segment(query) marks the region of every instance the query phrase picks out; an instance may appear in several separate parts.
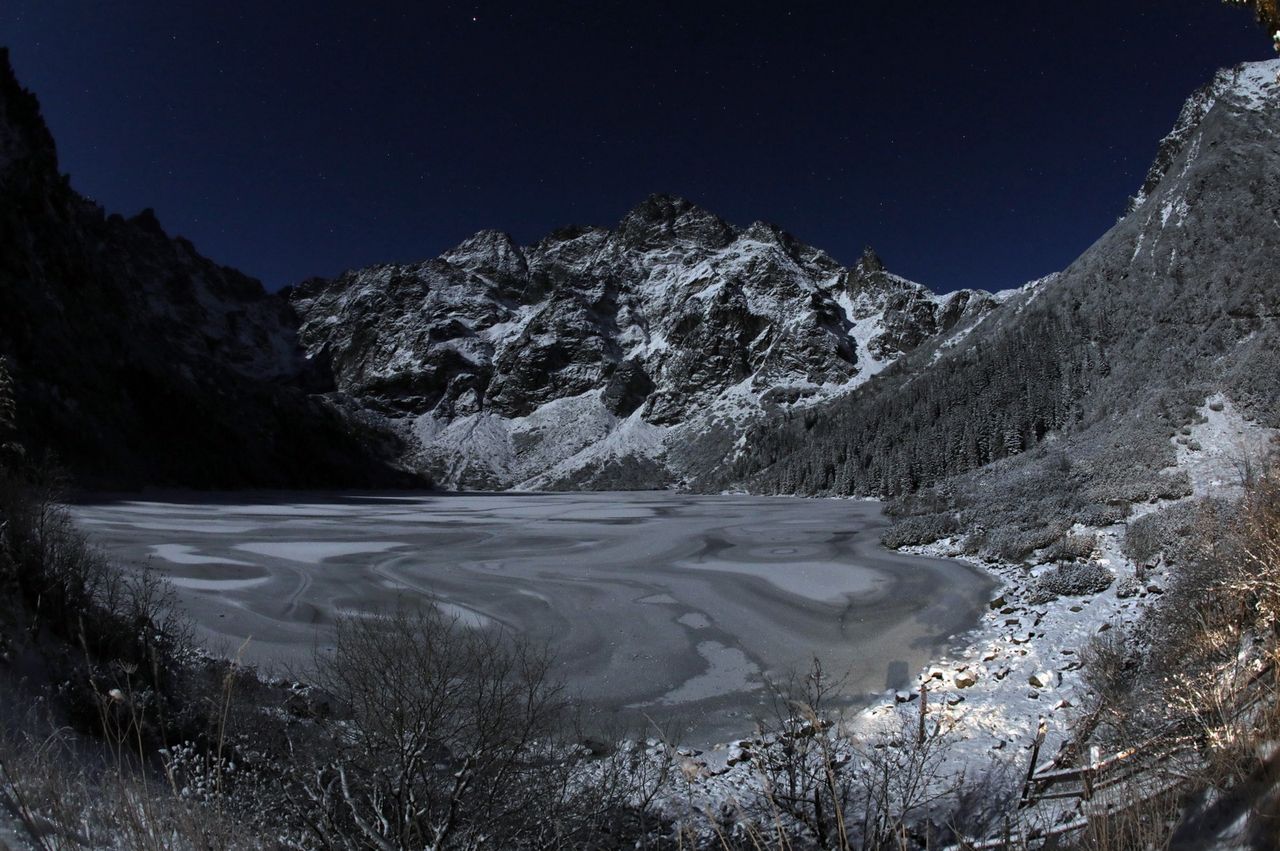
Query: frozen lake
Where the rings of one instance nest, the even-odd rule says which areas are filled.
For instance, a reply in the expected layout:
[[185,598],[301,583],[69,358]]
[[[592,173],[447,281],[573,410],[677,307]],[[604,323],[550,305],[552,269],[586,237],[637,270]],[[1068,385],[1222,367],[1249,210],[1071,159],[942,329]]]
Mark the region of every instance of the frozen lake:
[[762,678],[808,667],[815,655],[832,674],[846,675],[849,703],[908,682],[929,659],[947,652],[955,635],[974,627],[994,585],[987,577],[957,562],[895,554],[877,545],[886,522],[876,504],[831,500],[648,493],[445,495],[187,495],[162,500],[114,501],[72,506],[73,515],[95,542],[122,563],[150,564],[171,579],[203,640],[215,651],[231,653],[251,636],[245,658],[268,669],[303,669],[327,642],[334,616],[393,608],[401,599],[430,600],[469,625],[500,624],[551,644],[560,674],[600,728],[642,724],[645,717],[676,722],[695,745],[730,738],[749,730],[753,714],[763,710]]

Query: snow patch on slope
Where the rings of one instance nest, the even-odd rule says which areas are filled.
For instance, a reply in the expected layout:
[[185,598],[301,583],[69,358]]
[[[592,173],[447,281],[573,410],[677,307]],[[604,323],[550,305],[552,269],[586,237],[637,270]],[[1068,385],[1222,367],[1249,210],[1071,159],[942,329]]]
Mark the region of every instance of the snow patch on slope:
[[1243,492],[1243,482],[1249,469],[1257,470],[1276,440],[1277,430],[1262,427],[1246,419],[1224,395],[1216,394],[1207,399],[1199,412],[1201,420],[1188,426],[1172,438],[1177,458],[1174,469],[1184,471],[1190,480],[1195,497],[1238,498]]

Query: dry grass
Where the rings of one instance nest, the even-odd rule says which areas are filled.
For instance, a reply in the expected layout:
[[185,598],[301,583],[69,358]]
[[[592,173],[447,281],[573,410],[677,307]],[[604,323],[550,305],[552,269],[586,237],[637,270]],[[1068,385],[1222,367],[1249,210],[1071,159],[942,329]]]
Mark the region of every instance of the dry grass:
[[[89,739],[66,727],[52,727],[30,716],[22,726],[26,729],[0,739],[0,810],[7,809],[23,829],[30,844],[41,851],[62,851],[66,849],[135,849],[139,851],[170,849],[256,849],[270,847],[220,809],[194,796],[141,760],[131,741],[136,723],[114,724],[106,739]],[[41,728],[47,731],[42,737],[33,732]]]

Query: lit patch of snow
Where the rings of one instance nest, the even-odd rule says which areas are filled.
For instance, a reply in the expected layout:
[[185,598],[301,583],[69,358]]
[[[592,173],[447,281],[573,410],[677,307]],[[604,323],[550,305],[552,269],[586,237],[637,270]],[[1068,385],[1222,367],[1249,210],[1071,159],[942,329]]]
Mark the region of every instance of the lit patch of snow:
[[934,352],[931,360],[931,364],[935,363],[948,351],[955,348],[969,336],[976,327],[983,323],[981,319],[953,332],[951,336],[946,339],[940,344]]
[[1231,76],[1230,88],[1249,109],[1258,109],[1267,105],[1280,91],[1280,86],[1277,82],[1277,76],[1280,72],[1280,60],[1270,60],[1262,62],[1245,63],[1228,72]]
[[[1126,599],[1116,593],[1125,581],[1133,582],[1136,567],[1123,556],[1124,524],[1094,529],[1077,525],[1073,533],[1096,535],[1097,546],[1090,560],[1111,570],[1116,580],[1105,592],[1079,597],[1062,597],[1039,605],[1022,602],[1029,584],[1022,566],[971,562],[1003,579],[1005,603],[988,611],[981,626],[968,636],[968,644],[956,660],[941,659],[922,672],[919,681],[928,684],[932,705],[946,704],[951,697],[963,700],[947,710],[955,718],[957,742],[948,756],[959,768],[1001,758],[1025,760],[1022,747],[1034,737],[1041,717],[1046,721],[1048,735],[1041,759],[1048,759],[1068,735],[1085,692],[1078,654],[1101,631],[1139,621],[1153,597],[1145,589]],[[907,547],[903,551],[965,560],[958,540],[947,539],[920,547]],[[892,700],[864,712],[852,724],[855,731],[874,728],[876,719],[888,719],[895,713]],[[1165,585],[1168,579],[1162,567],[1145,575],[1145,582]],[[1037,685],[1031,680],[1042,672],[1049,673],[1048,682]]]
[[156,558],[175,564],[188,565],[206,565],[210,564],[233,565],[249,565],[253,563],[220,557],[211,557],[198,554],[196,546],[181,544],[161,544],[151,546],[152,555]]
[[723,287],[723,280],[717,280],[700,291],[696,293],[691,297],[701,300],[706,300],[711,298],[719,292]]
[[[175,587],[190,590],[216,591],[220,592],[242,590],[266,583],[271,580],[269,576],[239,579],[217,579],[197,578],[178,576],[167,576],[167,581]],[[224,564],[229,563],[241,564],[241,562],[231,562],[223,561]]]
[[1060,277],[1061,272],[1054,272],[1040,278],[1029,281],[1023,285],[993,292],[991,297],[999,306],[1019,297],[1025,297],[1019,309],[1029,304],[1048,286]]
[[667,351],[669,347],[668,341],[664,334],[660,332],[651,333],[645,340],[634,345],[627,353],[626,358],[649,358],[656,354]]
[[563,479],[592,464],[630,457],[656,459],[662,452],[669,427],[654,425],[644,420],[638,409],[619,423],[616,418],[609,423],[618,425],[600,438],[588,441],[577,451],[538,474],[527,479],[515,487],[519,490],[536,490]]
[[381,553],[406,545],[400,542],[356,541],[351,542],[317,541],[312,542],[300,541],[275,542],[264,541],[246,543],[234,545],[233,549],[245,552],[307,564],[317,565],[328,559],[360,554]]
[[1189,206],[1184,198],[1180,197],[1168,200],[1162,205],[1161,212],[1161,228],[1167,226],[1171,218],[1177,217],[1173,224],[1177,227],[1181,227],[1189,210]]
[[[717,397],[709,408],[707,413],[716,415],[720,418],[735,419],[742,419],[760,410],[760,395],[753,387],[753,375],[725,390]],[[696,418],[689,422],[696,422]]]
[[420,448],[420,453],[430,458],[448,459],[448,466],[438,483],[446,487],[455,487],[466,476],[475,477],[478,470],[497,480],[508,477],[515,456],[507,421],[494,414],[483,413],[469,415],[446,422],[429,413],[414,419],[411,431]]
[[1177,459],[1175,468],[1187,472],[1195,497],[1211,496],[1231,498],[1240,496],[1246,471],[1251,466],[1256,470],[1276,438],[1277,430],[1262,427],[1245,419],[1225,396],[1217,394],[1207,399],[1200,411],[1203,421],[1189,426],[1190,435],[1178,435],[1173,438]]
[[480,336],[499,348],[519,336],[532,318],[538,311],[540,305],[522,305],[509,320],[493,324],[479,332]]
[[1191,142],[1184,156],[1184,162],[1179,177],[1185,177],[1199,156],[1203,137],[1203,133],[1196,133]]
[[671,704],[681,704],[719,696],[727,693],[758,689],[760,670],[740,649],[726,646],[716,641],[699,642],[697,651],[708,662],[708,670],[689,679],[662,697],[658,703]]

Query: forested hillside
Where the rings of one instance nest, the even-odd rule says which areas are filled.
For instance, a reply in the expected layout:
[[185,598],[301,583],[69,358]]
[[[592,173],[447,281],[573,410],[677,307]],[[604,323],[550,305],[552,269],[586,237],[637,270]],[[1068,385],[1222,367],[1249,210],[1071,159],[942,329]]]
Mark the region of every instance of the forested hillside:
[[[1120,499],[1137,499],[1182,486],[1158,472],[1174,460],[1170,438],[1207,396],[1222,388],[1243,409],[1273,425],[1280,396],[1280,296],[1275,261],[1280,255],[1280,112],[1274,62],[1226,70],[1189,100],[1129,213],[1066,270],[1019,292],[955,345],[925,345],[859,390],[836,401],[789,414],[780,428],[763,421],[752,431],[727,474],[706,467],[701,482],[704,487],[731,485],[778,493],[905,495],[1001,460],[1010,479],[1028,475],[1027,460],[1045,473],[1052,466],[1067,491],[1081,491],[1079,509]],[[949,484],[948,491],[965,490],[963,480]]]

